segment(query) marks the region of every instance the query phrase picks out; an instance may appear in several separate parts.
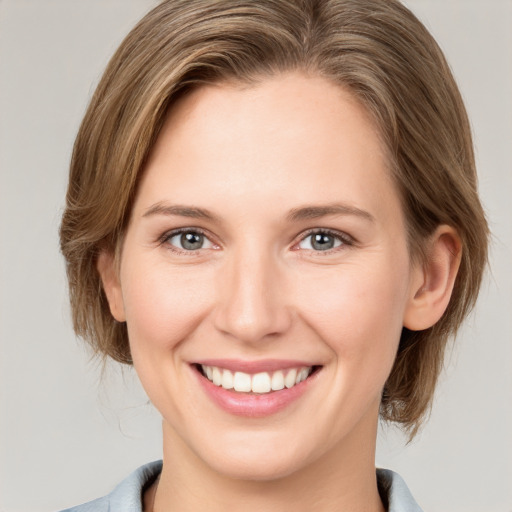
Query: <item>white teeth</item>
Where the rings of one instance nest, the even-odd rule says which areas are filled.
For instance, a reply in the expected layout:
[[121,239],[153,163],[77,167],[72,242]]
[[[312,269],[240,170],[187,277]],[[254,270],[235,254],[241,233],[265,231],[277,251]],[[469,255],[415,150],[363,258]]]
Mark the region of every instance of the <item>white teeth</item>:
[[231,371],[224,369],[222,375],[222,379],[221,386],[225,389],[232,389],[234,386],[233,380],[233,375]]
[[241,372],[236,372],[234,376],[234,383],[233,381],[235,391],[242,392],[251,392],[251,375]]
[[275,391],[283,389],[285,387],[284,380],[284,376],[282,371],[275,371],[272,377],[271,384],[271,389]]
[[261,372],[253,375],[242,372],[235,372],[217,367],[202,365],[203,372],[210,381],[215,385],[228,390],[233,389],[238,392],[251,392],[261,394],[282,390],[286,387],[288,389],[305,380],[311,373],[313,367],[304,367],[285,370],[279,370],[272,372]]
[[213,370],[213,376],[212,380],[215,385],[220,386],[222,381],[222,373],[220,369],[216,367],[214,367]]
[[252,380],[252,391],[255,393],[268,393],[271,389],[271,379],[269,373],[264,372],[253,375]]
[[295,369],[291,369],[287,374],[285,378],[285,385],[288,389],[289,388],[293,387],[296,383],[297,370]]
[[308,377],[309,373],[309,369],[307,368],[302,368],[297,374],[296,382],[297,384],[303,381]]

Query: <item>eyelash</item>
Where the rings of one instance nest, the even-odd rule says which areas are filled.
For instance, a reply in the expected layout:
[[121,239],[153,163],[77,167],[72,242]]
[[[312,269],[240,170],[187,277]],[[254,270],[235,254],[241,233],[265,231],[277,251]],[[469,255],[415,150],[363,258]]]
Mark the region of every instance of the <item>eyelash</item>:
[[[308,238],[316,234],[322,234],[330,236],[341,242],[340,246],[325,250],[317,250],[307,249],[316,255],[328,255],[348,247],[355,245],[355,240],[349,235],[345,233],[325,228],[316,228],[305,232],[301,235],[299,240],[293,244],[293,248],[297,246]],[[174,230],[164,233],[159,239],[159,244],[163,246],[175,253],[190,256],[197,256],[200,250],[184,250],[170,244],[169,241],[174,237],[184,233],[190,233],[199,234],[203,236],[213,244],[207,232],[200,228],[193,227],[187,227]],[[297,251],[300,249],[292,249]]]
[[173,252],[181,255],[192,256],[197,256],[200,250],[184,250],[170,244],[169,241],[174,237],[184,233],[189,233],[200,234],[210,241],[210,238],[206,232],[200,228],[193,227],[187,227],[174,230],[165,233],[161,236],[159,240],[159,244],[163,246],[165,245],[167,249]]
[[318,256],[329,255],[354,245],[355,241],[352,237],[345,233],[325,228],[316,228],[311,230],[310,230],[305,233],[301,234],[300,240],[294,244],[294,248],[295,247],[302,242],[308,238],[316,234],[320,234],[327,235],[334,238],[342,243],[338,246],[330,249],[324,250],[317,250],[317,251],[310,249],[309,251],[313,253]]

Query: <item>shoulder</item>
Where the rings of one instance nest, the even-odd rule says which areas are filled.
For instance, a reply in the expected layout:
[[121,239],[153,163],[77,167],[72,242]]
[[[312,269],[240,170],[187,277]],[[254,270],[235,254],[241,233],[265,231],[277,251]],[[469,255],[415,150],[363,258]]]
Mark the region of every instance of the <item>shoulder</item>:
[[422,510],[414,499],[405,482],[398,474],[390,470],[384,469],[377,469],[377,478],[379,490],[382,499],[387,507],[387,512],[422,512]]
[[161,470],[162,466],[162,461],[155,461],[140,467],[133,472],[118,485],[114,489],[110,494],[81,505],[76,506],[60,512],[142,512],[141,496],[144,489],[149,484],[157,477]]

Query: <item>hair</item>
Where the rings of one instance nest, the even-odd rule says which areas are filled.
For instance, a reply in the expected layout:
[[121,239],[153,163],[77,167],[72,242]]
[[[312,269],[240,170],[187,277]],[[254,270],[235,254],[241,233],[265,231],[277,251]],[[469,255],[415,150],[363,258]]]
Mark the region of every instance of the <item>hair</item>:
[[380,418],[400,424],[412,437],[429,411],[444,358],[445,347],[475,303],[487,260],[488,228],[478,194],[471,131],[463,101],[442,51],[419,20],[396,0],[182,0],[165,0],[153,9],[130,32],[112,58],[92,98],[76,138],[71,161],[66,206],[60,230],[61,248],[66,260],[74,327],[77,334],[88,342],[97,353],[131,365],[126,325],[112,318],[96,265],[100,251],[119,252],[143,168],[170,107],[184,94],[204,84],[235,81],[249,85],[284,72],[299,72],[322,77],[352,93],[370,113],[388,150],[391,172],[402,202],[411,256],[425,261],[424,243],[440,224],[451,225],[458,233],[462,246],[461,263],[448,308],[442,318],[430,329],[415,332],[403,329],[396,360],[383,390]]

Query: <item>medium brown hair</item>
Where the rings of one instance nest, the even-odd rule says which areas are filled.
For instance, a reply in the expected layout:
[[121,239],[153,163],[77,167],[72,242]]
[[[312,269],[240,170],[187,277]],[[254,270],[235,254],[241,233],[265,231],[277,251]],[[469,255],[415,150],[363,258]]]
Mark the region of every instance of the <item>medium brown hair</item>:
[[101,250],[119,251],[140,176],[170,106],[184,93],[203,84],[233,80],[250,84],[288,70],[321,76],[351,92],[371,114],[388,149],[392,173],[402,201],[412,258],[423,258],[423,244],[439,225],[447,224],[456,229],[462,243],[462,259],[449,307],[439,322],[428,330],[414,332],[403,329],[396,361],[384,388],[380,417],[399,423],[414,434],[431,403],[437,378],[442,367],[446,343],[473,306],[477,296],[487,258],[488,229],[477,191],[477,180],[470,127],[461,96],[443,54],[427,30],[408,9],[395,0],[167,0],[148,13],[128,35],[111,60],[93,96],[77,136],[72,157],[66,206],[61,227],[61,248],[66,260],[75,332],[91,344],[96,352],[130,365],[131,361],[126,325],[113,320],[95,263]]

